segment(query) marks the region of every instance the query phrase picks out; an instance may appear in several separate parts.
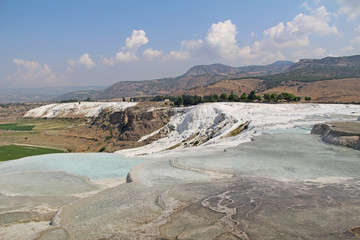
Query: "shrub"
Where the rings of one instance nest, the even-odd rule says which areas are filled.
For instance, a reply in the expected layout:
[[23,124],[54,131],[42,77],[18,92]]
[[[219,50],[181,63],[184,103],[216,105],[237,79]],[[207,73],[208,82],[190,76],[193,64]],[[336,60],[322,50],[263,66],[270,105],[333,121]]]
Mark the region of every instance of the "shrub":
[[227,101],[228,99],[228,97],[226,93],[222,93],[220,96],[220,100],[223,101]]

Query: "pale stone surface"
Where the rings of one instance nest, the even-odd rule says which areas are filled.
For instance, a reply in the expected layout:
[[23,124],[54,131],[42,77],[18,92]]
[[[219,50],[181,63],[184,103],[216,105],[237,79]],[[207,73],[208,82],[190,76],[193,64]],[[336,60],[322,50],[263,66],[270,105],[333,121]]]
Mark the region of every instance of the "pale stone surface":
[[347,146],[355,149],[360,150],[360,123],[353,121],[351,122],[332,122],[328,123],[316,124],[313,128],[311,132],[313,134],[320,134],[323,141],[331,144]]

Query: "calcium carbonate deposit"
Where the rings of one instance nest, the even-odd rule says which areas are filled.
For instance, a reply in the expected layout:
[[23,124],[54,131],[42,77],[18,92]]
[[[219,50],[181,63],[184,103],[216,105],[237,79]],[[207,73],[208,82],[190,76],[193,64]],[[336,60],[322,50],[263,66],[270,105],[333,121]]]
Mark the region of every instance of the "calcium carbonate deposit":
[[72,103],[59,103],[51,104],[43,106],[33,109],[29,110],[23,117],[36,118],[72,118],[91,117],[95,117],[99,115],[102,111],[106,110],[110,112],[122,111],[129,107],[135,106],[137,103],[123,102],[76,102]]
[[[246,103],[214,103],[210,104],[202,104],[192,107],[175,109],[177,113],[173,116],[168,124],[162,130],[169,133],[166,137],[140,148],[124,150],[117,152],[130,156],[160,152],[167,149],[190,147],[194,147],[200,145],[204,148],[219,148],[234,147],[241,143],[249,141],[255,136],[261,135],[264,132],[280,129],[288,129],[296,127],[301,128],[307,128],[309,133],[312,125],[316,123],[328,121],[356,120],[360,113],[360,109],[358,105],[315,104],[268,104]],[[231,137],[231,132],[241,125],[249,123],[247,129],[240,134]]]

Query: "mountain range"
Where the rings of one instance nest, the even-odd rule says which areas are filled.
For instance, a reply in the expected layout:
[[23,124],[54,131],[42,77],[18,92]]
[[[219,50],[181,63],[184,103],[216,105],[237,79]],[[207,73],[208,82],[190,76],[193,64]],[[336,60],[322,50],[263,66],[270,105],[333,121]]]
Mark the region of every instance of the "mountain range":
[[[319,101],[327,101],[328,99],[321,95],[327,94],[332,96],[333,101],[338,101],[337,96],[340,94],[330,94],[334,91],[339,91],[339,85],[343,88],[342,94],[349,93],[355,97],[345,99],[360,102],[360,94],[355,94],[360,92],[360,55],[345,57],[328,57],[320,59],[303,59],[295,63],[288,61],[278,61],[268,65],[262,66],[255,65],[240,67],[234,67],[218,63],[209,65],[200,65],[192,67],[184,74],[177,77],[138,81],[120,81],[106,88],[97,87],[85,88],[79,88],[75,87],[70,92],[65,88],[42,91],[48,93],[48,96],[35,91],[27,92],[23,89],[17,92],[8,92],[0,91],[0,102],[21,100],[21,102],[46,101],[57,101],[75,99],[82,101],[88,98],[96,100],[115,99],[126,97],[134,97],[164,95],[194,94],[203,95],[225,92],[227,93],[235,90],[238,94],[254,90],[259,93],[285,91],[285,90],[302,95],[309,93],[319,95]],[[309,85],[313,88],[321,88],[305,92],[304,89],[309,89]],[[51,95],[54,91],[58,93],[58,96]],[[290,89],[296,85],[296,89]]]
[[292,65],[280,73],[276,74],[253,77],[237,78],[229,78],[218,82],[173,93],[174,96],[184,94],[204,96],[215,93],[219,94],[223,92],[229,94],[233,92],[236,94],[248,93],[253,90],[257,92],[261,95],[265,93],[274,93],[279,94],[283,92],[288,92],[301,97],[310,96],[314,101],[321,102],[353,102],[360,103],[360,55],[346,57],[328,57],[321,59],[310,59],[302,60]]
[[222,64],[201,65],[192,67],[184,74],[178,77],[172,78],[167,78],[144,81],[129,81],[117,82],[95,96],[98,99],[106,99],[126,97],[143,96],[162,95],[193,88],[207,85],[231,78],[251,77],[281,73],[290,67],[294,63],[289,61],[279,61],[272,64],[264,66],[257,66],[233,67]]
[[[354,95],[353,91],[358,89],[358,85],[360,81],[360,55],[355,56],[341,57],[328,57],[321,59],[303,59],[295,63],[288,61],[279,61],[269,65],[263,66],[255,66],[233,67],[222,64],[201,65],[192,67],[184,74],[175,78],[168,78],[144,81],[133,81],[119,82],[112,85],[103,91],[97,93],[94,97],[98,99],[106,99],[128,97],[142,96],[192,94],[204,95],[224,92],[229,93],[234,90],[238,93],[250,92],[251,90],[255,90],[260,93],[274,89],[291,91],[295,94],[299,92],[306,84],[315,87],[321,83],[313,84],[319,81],[340,80],[336,82],[327,82],[327,88],[331,89],[334,85],[334,91],[338,91],[338,86],[341,85],[341,78],[345,84],[343,94],[347,91]],[[321,95],[321,92],[326,92],[322,89],[316,89],[319,101],[332,101],[337,101],[336,96],[331,94],[331,90],[325,94],[333,96],[331,100]],[[279,88],[281,86],[298,86],[299,90]],[[346,98],[353,100],[360,101],[355,95],[354,98]],[[304,95],[308,92],[303,92],[299,95]],[[314,94],[313,90],[308,93]]]

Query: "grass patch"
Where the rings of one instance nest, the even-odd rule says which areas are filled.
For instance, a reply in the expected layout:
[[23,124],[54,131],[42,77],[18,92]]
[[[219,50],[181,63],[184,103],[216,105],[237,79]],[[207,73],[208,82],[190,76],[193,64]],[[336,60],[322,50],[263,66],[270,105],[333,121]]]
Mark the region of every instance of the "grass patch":
[[6,145],[4,146],[0,146],[0,161],[4,161],[18,159],[24,157],[36,155],[40,155],[52,153],[61,153],[65,152],[63,150],[48,148],[28,146],[10,145]]
[[231,133],[227,136],[233,137],[239,134],[243,131],[247,129],[249,124],[250,124],[250,122],[246,122],[246,123],[239,125],[237,128],[230,132]]
[[[23,131],[3,131],[5,132],[0,132],[0,137],[18,136],[31,136],[40,134],[40,132],[36,132],[32,131],[31,132]],[[11,144],[10,142],[9,144]]]
[[179,144],[176,144],[164,150],[164,151],[168,150],[172,150],[177,148],[181,146],[181,143],[177,143]]
[[83,122],[82,121],[77,119],[23,119],[20,123],[23,125],[35,125],[34,131],[38,131],[55,130],[61,130],[71,128],[79,125]]
[[7,124],[0,124],[0,130],[15,131],[32,131],[35,126],[33,125],[19,125],[16,123],[9,123]]

